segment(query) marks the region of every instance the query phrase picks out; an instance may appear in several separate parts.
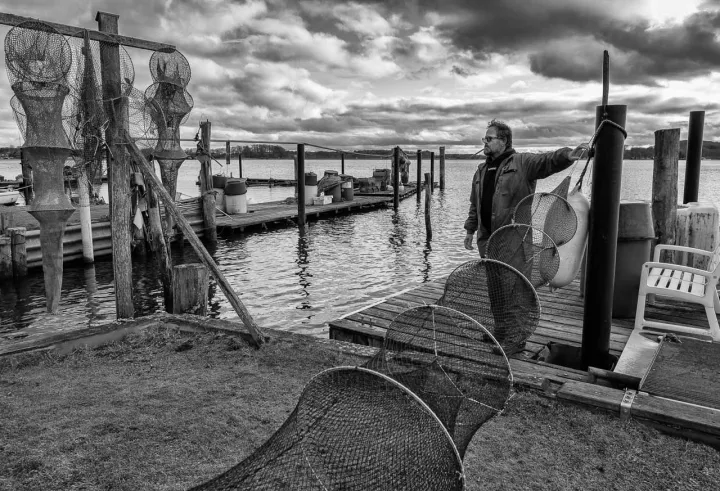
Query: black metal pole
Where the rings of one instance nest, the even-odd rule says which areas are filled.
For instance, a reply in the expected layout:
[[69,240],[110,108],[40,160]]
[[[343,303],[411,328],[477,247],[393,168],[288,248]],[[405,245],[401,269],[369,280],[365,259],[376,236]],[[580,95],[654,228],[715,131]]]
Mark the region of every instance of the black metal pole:
[[695,202],[698,201],[698,196],[701,160],[702,153],[705,111],[690,111],[687,146],[685,175],[683,203]]
[[341,174],[345,175],[345,156],[343,152],[341,155]]
[[417,201],[420,202],[421,198],[421,187],[422,175],[421,171],[422,165],[422,151],[417,149],[417,182],[416,189]]
[[395,147],[393,151],[393,207],[396,212],[399,206],[399,184],[400,182],[399,171],[400,147]]
[[239,176],[237,176],[241,178],[243,177],[243,173],[242,154],[242,145],[239,150],[238,160],[239,172]]
[[305,144],[297,144],[297,185],[298,191],[297,195],[298,217],[298,225],[303,231],[306,223],[305,194]]
[[[611,330],[620,198],[624,144],[624,136],[618,128],[605,124],[596,139],[591,198],[589,238],[581,355],[582,368],[592,366],[606,369],[610,367],[609,344]],[[596,128],[603,120],[603,110],[607,110],[607,119],[625,128],[627,105],[609,105],[596,107]]]
[[430,152],[430,190],[434,192],[434,152]]

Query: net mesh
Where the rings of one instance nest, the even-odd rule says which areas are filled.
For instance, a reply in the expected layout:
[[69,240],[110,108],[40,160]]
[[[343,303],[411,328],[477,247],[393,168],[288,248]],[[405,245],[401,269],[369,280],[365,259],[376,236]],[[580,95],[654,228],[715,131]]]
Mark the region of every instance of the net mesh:
[[521,200],[516,207],[513,213],[513,223],[523,224],[531,226],[546,233],[552,239],[556,246],[560,246],[570,241],[576,232],[578,223],[577,215],[573,207],[568,203],[567,198],[571,176],[567,176],[551,193],[534,193]]
[[188,84],[191,77],[191,69],[188,60],[176,49],[171,51],[155,51],[151,56],[149,63],[150,72],[153,80],[158,83],[169,83],[185,88]]
[[451,308],[435,305],[429,305],[405,310],[394,319],[387,331],[382,350],[365,366],[388,375],[410,389],[432,409],[451,435],[460,455],[464,456],[465,451],[473,436],[483,423],[502,411],[509,396],[512,384],[512,378],[508,361],[503,351],[489,332],[469,316]]
[[38,21],[25,21],[11,28],[5,38],[4,48],[5,52],[6,68],[11,85],[17,82],[64,83],[71,66],[72,58],[70,47],[66,39],[48,24]]
[[486,257],[508,264],[523,274],[535,288],[548,284],[557,274],[560,264],[560,257],[554,241],[543,231],[525,224],[510,224],[497,229],[490,237],[486,245]]
[[463,489],[464,479],[462,462],[448,433],[432,411],[407,388],[396,381],[372,370],[356,367],[339,367],[324,371],[313,378],[305,388],[294,411],[277,432],[259,449],[240,463],[223,474],[193,489],[198,490],[252,489],[257,490],[325,490],[329,489],[358,490],[438,489],[447,490]]
[[540,304],[534,287],[524,275],[508,264],[491,259],[478,259],[461,264],[447,278],[443,295],[437,304],[460,311],[476,321],[493,336],[504,350],[511,352],[519,349],[536,328],[540,318]]

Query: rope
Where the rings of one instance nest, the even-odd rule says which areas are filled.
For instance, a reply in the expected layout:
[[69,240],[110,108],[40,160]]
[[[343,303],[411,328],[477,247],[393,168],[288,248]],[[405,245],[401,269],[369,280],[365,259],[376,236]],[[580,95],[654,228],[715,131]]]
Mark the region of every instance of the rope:
[[590,161],[594,158],[596,141],[603,127],[606,125],[613,127],[621,132],[625,140],[627,137],[627,132],[624,127],[606,118],[608,117],[607,113],[604,109],[603,119],[591,138],[589,144],[588,158],[579,178],[575,185],[580,189],[582,189],[582,184],[585,175],[589,167]]

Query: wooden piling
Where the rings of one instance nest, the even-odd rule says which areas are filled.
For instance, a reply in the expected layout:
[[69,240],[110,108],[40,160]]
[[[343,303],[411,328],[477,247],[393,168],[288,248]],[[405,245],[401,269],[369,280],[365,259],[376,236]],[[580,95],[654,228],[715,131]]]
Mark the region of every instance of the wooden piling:
[[228,300],[248,330],[255,343],[259,346],[264,343],[264,339],[259,328],[217,265],[193,230],[190,224],[171,198],[145,157],[135,144],[131,143],[128,147],[130,151],[137,160],[147,182],[153,182],[160,198],[169,204],[167,211],[174,215],[176,222],[200,259],[213,275]]
[[[111,115],[106,132],[106,141],[112,156],[108,164],[108,180],[111,184],[110,213],[112,228],[112,244],[113,254],[114,286],[116,301],[116,314],[118,319],[134,317],[134,309],[132,295],[131,223],[130,176],[130,164],[125,146],[119,138],[121,130],[124,135],[129,126],[128,119],[128,99],[121,96],[121,79],[119,46],[101,42],[100,56],[103,98],[107,114]],[[96,19],[100,31],[118,35],[118,15],[97,11]]]
[[26,228],[23,227],[7,228],[5,233],[11,238],[11,257],[14,277],[19,278],[27,275],[27,264],[26,241]]
[[683,203],[695,202],[698,201],[698,194],[703,141],[704,123],[705,111],[690,111],[687,145],[686,162]]
[[609,92],[609,52],[606,50],[604,50],[603,55],[602,81],[602,86],[603,90],[602,95],[602,106],[606,106],[608,104]]
[[238,177],[241,178],[243,177],[243,171],[242,152],[242,146],[239,147],[238,164],[239,173]]
[[231,141],[227,139],[226,144],[226,149],[225,147],[226,153],[226,169],[228,170],[230,169],[231,161],[231,155],[230,157],[231,149]]
[[[605,125],[598,134],[596,144],[595,163],[593,167],[592,198],[589,220],[590,225],[588,250],[586,288],[583,324],[581,355],[583,370],[590,366],[606,369],[610,367],[609,346],[612,321],[612,313],[617,245],[621,182],[624,145],[624,136],[620,130],[610,125]],[[606,111],[607,119],[625,128],[627,105],[609,105],[596,107],[596,128],[600,125]]]
[[298,214],[297,223],[302,232],[305,230],[306,222],[305,191],[305,144],[299,143],[301,144],[297,144],[297,171],[296,175],[297,191],[297,204]]
[[441,146],[439,150],[440,154],[440,160],[439,164],[440,168],[439,185],[440,190],[445,190],[445,147]]
[[431,196],[432,192],[431,185],[432,187],[431,181],[432,182],[430,173],[425,173],[425,214],[426,236],[426,241],[431,241],[432,239],[431,211]]
[[87,176],[87,171],[84,165],[80,165],[77,180],[79,203],[79,210],[81,229],[81,234],[83,261],[86,263],[94,263],[94,255],[90,203],[89,182]]
[[345,157],[344,153],[341,153],[341,174],[345,175]]
[[177,265],[173,269],[173,280],[172,284],[173,298],[173,314],[182,314],[186,313],[203,316],[207,316],[208,293],[209,277],[207,268],[203,265],[198,263]]
[[652,214],[654,222],[655,234],[658,239],[658,243],[675,245],[678,190],[678,165],[680,132],[678,128],[655,131],[654,159],[652,193]]
[[399,164],[400,160],[400,149],[397,145],[393,150],[393,166],[392,170],[393,176],[393,208],[396,212],[399,207],[399,195],[400,175],[399,177],[400,168]]
[[200,188],[202,199],[202,204],[205,233],[205,238],[213,243],[217,243],[216,216],[216,203],[215,194],[213,190],[211,154],[211,121],[200,122],[201,130],[201,139],[203,151],[203,155],[198,155],[198,159],[201,163],[200,178]]
[[422,176],[421,172],[422,164],[422,150],[417,150],[417,176],[416,180],[417,182],[416,186],[417,194],[416,192],[418,204],[421,199],[421,194]]
[[158,266],[163,287],[163,292],[164,304],[166,312],[172,312],[173,306],[172,281],[172,261],[170,253],[170,248],[163,232],[162,222],[157,195],[154,189],[154,184],[150,182],[145,183],[147,195],[150,236],[150,248],[155,256]]
[[5,279],[12,278],[13,274],[12,255],[11,238],[6,236],[0,236],[0,279]]
[[434,156],[435,158],[434,152],[430,152],[430,189],[432,193],[434,190],[434,177],[435,173],[434,168]]
[[5,234],[6,230],[13,227],[13,214],[9,212],[0,211],[0,234]]

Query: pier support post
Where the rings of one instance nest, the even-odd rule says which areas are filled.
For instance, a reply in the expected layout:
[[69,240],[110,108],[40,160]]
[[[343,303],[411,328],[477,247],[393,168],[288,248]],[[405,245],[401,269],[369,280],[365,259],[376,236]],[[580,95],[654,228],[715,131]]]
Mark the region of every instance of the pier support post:
[[165,308],[166,312],[172,312],[173,305],[172,282],[172,262],[170,254],[170,248],[166,240],[163,230],[162,223],[157,195],[155,191],[155,186],[152,182],[146,181],[149,225],[150,231],[150,248],[156,258],[160,274],[161,281],[163,285],[163,295]]
[[306,223],[305,194],[305,144],[301,143],[297,145],[297,174],[296,178],[297,188],[298,226],[304,233]]
[[399,166],[400,156],[400,149],[397,145],[393,150],[393,166],[392,170],[393,176],[393,208],[396,212],[399,207],[399,188],[400,178],[399,174],[400,170]]
[[198,159],[201,163],[200,180],[204,224],[205,230],[204,237],[212,243],[217,243],[216,214],[215,208],[216,204],[215,195],[213,189],[211,155],[211,121],[200,122],[201,130],[201,140],[203,148],[203,155],[198,155]]
[[440,160],[439,164],[440,168],[439,186],[440,190],[445,190],[445,147],[441,146],[439,150],[440,152]]
[[92,223],[90,205],[89,183],[85,166],[80,165],[77,181],[79,202],[79,210],[81,229],[81,234],[83,259],[85,263],[94,263],[94,254],[92,234]]
[[345,157],[344,153],[341,153],[341,174],[345,175]]
[[698,201],[698,196],[700,172],[702,153],[705,111],[690,111],[687,146],[683,203],[695,202]]
[[[619,215],[624,139],[622,132],[614,126],[605,125],[597,136],[591,195],[592,199],[589,220],[590,226],[587,265],[586,292],[585,296],[581,354],[582,369],[592,366],[605,369],[610,367],[609,343],[611,330]],[[609,105],[596,107],[596,127],[600,126],[605,110],[609,120],[624,128],[626,123],[627,105]]]
[[226,144],[226,169],[230,170],[231,160],[231,155],[230,157],[231,149],[231,141],[227,139]]
[[[116,314],[118,319],[134,317],[131,250],[132,228],[131,215],[130,164],[126,149],[119,137],[120,133],[128,130],[128,105],[127,98],[121,97],[121,78],[119,45],[111,45],[107,43],[101,43],[100,56],[103,98],[106,112],[111,115],[106,132],[106,141],[112,156],[108,162],[108,178],[110,190],[110,214],[112,226],[112,247],[116,305]],[[96,19],[100,31],[118,35],[118,15],[97,11]]]
[[0,236],[0,279],[12,278],[13,274],[11,241],[10,237],[4,236]]
[[425,173],[425,214],[426,236],[426,240],[431,242],[432,238],[432,233],[431,216],[430,212],[431,208],[431,182],[432,182],[430,173]]
[[430,189],[432,193],[434,190],[434,178],[435,172],[434,168],[435,154],[434,152],[430,152]]
[[242,144],[239,148],[238,163],[239,169],[239,173],[238,177],[241,178],[243,177],[243,171],[242,152]]
[[417,180],[416,189],[417,201],[420,202],[421,198],[422,172],[421,174],[422,162],[422,151],[417,149],[417,175],[416,182]]
[[8,228],[5,233],[11,238],[11,258],[14,278],[23,277],[27,275],[27,264],[26,241],[26,228],[22,227]]
[[652,193],[652,212],[658,244],[675,244],[678,189],[678,161],[680,132],[678,128],[655,131],[654,159]]
[[181,314],[188,313],[201,316],[207,316],[207,311],[209,276],[207,268],[203,265],[198,263],[178,265],[173,268],[173,307],[172,314]]

